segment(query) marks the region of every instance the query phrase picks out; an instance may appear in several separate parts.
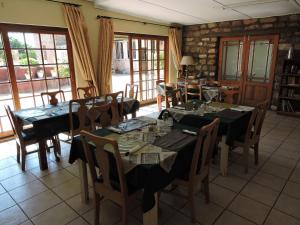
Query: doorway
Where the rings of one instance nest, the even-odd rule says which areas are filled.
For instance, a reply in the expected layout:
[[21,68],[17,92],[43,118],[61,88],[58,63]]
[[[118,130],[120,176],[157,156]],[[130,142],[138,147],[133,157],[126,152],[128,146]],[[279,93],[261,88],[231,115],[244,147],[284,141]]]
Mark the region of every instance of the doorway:
[[278,35],[269,35],[267,36],[254,36],[232,37],[225,37],[220,40],[219,62],[218,75],[218,79],[223,85],[238,86],[239,88],[239,94],[238,103],[240,104],[253,106],[261,102],[266,100],[270,101],[272,96],[272,92],[274,76],[274,72],[277,53],[278,41]]

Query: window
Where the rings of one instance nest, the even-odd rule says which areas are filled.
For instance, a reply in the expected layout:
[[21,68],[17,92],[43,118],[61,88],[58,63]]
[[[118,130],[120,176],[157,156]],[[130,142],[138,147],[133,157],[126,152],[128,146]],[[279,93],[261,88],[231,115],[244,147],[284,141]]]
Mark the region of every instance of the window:
[[72,99],[72,91],[75,90],[74,85],[73,65],[69,39],[67,29],[27,26],[0,24],[0,28],[2,31],[2,36],[0,44],[0,85],[3,85],[3,90],[1,87],[0,98],[1,117],[0,124],[1,131],[0,136],[8,129],[6,123],[7,119],[5,114],[2,114],[3,104],[11,104],[15,109],[35,107],[43,104],[39,93],[49,91],[62,90],[65,92],[66,100]]

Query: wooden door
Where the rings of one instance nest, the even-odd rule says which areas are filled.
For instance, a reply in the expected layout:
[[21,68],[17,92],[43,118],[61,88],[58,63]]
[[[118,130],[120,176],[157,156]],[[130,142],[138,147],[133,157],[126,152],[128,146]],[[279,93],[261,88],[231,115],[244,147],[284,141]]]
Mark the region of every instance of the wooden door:
[[242,104],[249,105],[255,105],[258,103],[266,100],[271,101],[274,76],[275,63],[276,59],[278,42],[278,35],[272,35],[270,36],[249,36],[247,43],[247,57],[245,57],[245,68],[243,76],[242,97]]
[[255,105],[265,100],[271,100],[274,75],[274,71],[277,52],[278,40],[278,35],[271,35],[269,36],[249,36],[237,37],[221,38],[220,43],[219,67],[218,70],[219,71],[218,78],[222,85],[234,86],[239,88],[239,92],[238,103],[245,105]]

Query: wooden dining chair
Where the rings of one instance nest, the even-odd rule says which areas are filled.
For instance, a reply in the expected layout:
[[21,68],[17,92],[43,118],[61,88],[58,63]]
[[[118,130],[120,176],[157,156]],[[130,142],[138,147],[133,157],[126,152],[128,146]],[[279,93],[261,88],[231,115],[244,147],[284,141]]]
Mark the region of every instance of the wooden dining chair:
[[249,150],[252,149],[254,150],[254,157],[255,157],[254,161],[255,165],[258,165],[259,149],[259,147],[260,135],[264,119],[266,114],[268,103],[268,101],[265,101],[265,102],[258,104],[254,110],[252,111],[250,119],[247,128],[246,133],[240,137],[233,143],[233,147],[239,147],[243,148],[243,160],[245,171],[246,174],[248,171]]
[[[93,135],[94,134],[84,131],[79,132],[81,135],[85,154],[88,164],[93,183],[94,199],[95,210],[94,213],[94,224],[97,225],[101,223],[99,222],[100,216],[100,202],[103,197],[109,199],[122,207],[122,225],[128,225],[128,212],[129,204],[137,197],[138,189],[128,185],[126,179],[123,164],[118,147],[117,141],[111,139]],[[113,179],[110,172],[112,167],[116,168],[116,174],[117,178]],[[96,147],[95,149],[90,148],[88,143],[92,142]],[[113,160],[115,163],[111,164]]]
[[192,98],[196,97],[200,100],[202,100],[202,85],[196,84],[188,84],[186,88],[186,91],[187,99],[190,95]]
[[123,100],[124,92],[122,91],[118,91],[120,92],[110,93],[105,95],[105,102],[111,104],[111,109],[112,117],[111,124],[114,125],[118,124],[119,122],[123,121]]
[[111,108],[111,104],[109,103],[107,104],[99,105],[95,105],[88,110],[87,112],[87,116],[90,121],[92,130],[96,130],[97,128],[110,126],[111,124],[111,116],[109,112]]
[[79,134],[81,130],[85,130],[89,131],[92,129],[90,120],[89,119],[87,115],[88,113],[89,108],[88,103],[89,103],[91,107],[93,104],[94,98],[87,98],[83,99],[75,99],[70,101],[69,104],[69,126],[70,130],[68,134],[69,135],[71,140],[72,140],[74,136],[79,135]]
[[[46,105],[45,103],[45,99],[47,96],[47,104],[53,105],[57,105],[59,101],[60,102],[65,102],[65,98],[64,91],[62,90],[57,90],[59,91],[47,92],[42,92],[41,94],[42,102],[44,106]],[[59,99],[56,97],[59,96]]]
[[[60,102],[65,102],[65,98],[64,91],[60,90],[59,91],[47,92],[43,92],[41,93],[41,97],[43,105],[43,106],[47,105],[45,103],[45,97],[47,100],[47,104],[54,105],[54,106],[58,104]],[[60,155],[61,153],[61,148],[60,144],[59,135],[56,135],[51,138],[52,146],[47,146],[47,151],[50,152],[50,148],[57,148],[57,151]]]
[[166,93],[168,97],[166,98],[167,104],[168,105],[170,106],[170,100],[172,104],[172,107],[176,106],[180,103],[183,103],[182,93],[181,89],[178,88],[178,89],[167,90]]
[[132,98],[137,100],[137,96],[139,87],[137,84],[129,84],[127,83],[125,87],[125,97]]
[[210,199],[209,192],[209,175],[210,165],[212,157],[212,153],[215,146],[220,120],[219,118],[215,118],[213,122],[199,129],[198,134],[197,141],[194,150],[191,165],[189,172],[182,177],[177,178],[173,181],[173,185],[178,186],[183,186],[187,188],[188,192],[188,196],[183,196],[189,199],[188,200],[190,205],[191,213],[191,221],[195,222],[196,215],[195,208],[195,201],[194,197],[196,190],[197,184],[202,183],[203,185],[206,201],[208,203]]
[[79,99],[82,98],[87,98],[96,97],[96,90],[95,86],[91,85],[92,86],[82,87],[78,87],[77,90],[77,95]]
[[[17,118],[11,109],[10,106],[6,105],[4,107],[12,127],[16,142],[17,154],[17,163],[21,163],[21,167],[23,171],[25,171],[26,155],[34,153],[39,152],[39,149],[31,151],[27,151],[27,146],[34,144],[38,144],[40,142],[39,141],[35,132],[33,128],[31,128],[23,129],[23,126]],[[56,158],[58,157],[56,147],[54,153]],[[40,153],[39,156],[40,158]]]

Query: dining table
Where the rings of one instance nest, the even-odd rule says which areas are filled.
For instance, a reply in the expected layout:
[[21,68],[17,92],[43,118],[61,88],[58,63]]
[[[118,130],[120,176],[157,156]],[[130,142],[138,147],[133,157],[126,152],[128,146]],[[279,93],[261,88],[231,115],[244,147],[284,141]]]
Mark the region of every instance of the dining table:
[[[197,138],[197,134],[198,128],[179,123],[170,124],[164,121],[142,116],[125,121],[114,127],[102,128],[91,132],[98,136],[106,137],[117,140],[124,167],[127,184],[138,189],[143,189],[142,199],[143,225],[158,225],[157,193],[166,187],[177,177],[181,177],[188,173],[192,159],[194,148]],[[69,163],[73,164],[74,162],[78,161],[80,174],[82,201],[88,201],[89,197],[88,188],[86,159],[80,135],[73,138],[70,151]],[[116,174],[115,167],[112,162],[110,166],[111,174]],[[123,154],[125,149],[129,154]],[[193,133],[183,132],[187,130]],[[135,149],[132,153],[129,149]],[[92,149],[93,144],[89,143]],[[135,145],[139,146],[136,149]]]
[[[15,115],[20,122],[25,125],[32,125],[34,132],[35,133],[39,143],[39,151],[40,169],[45,171],[48,167],[46,152],[46,140],[61,133],[70,131],[69,110],[69,101],[65,101],[57,104],[58,105],[48,105],[22,109],[14,112]],[[136,112],[139,108],[140,105],[138,100],[131,98],[124,97],[123,100],[123,110],[124,114],[132,114],[132,118],[136,117]],[[88,103],[91,107],[95,104],[105,104],[105,97],[96,97],[95,100]],[[79,126],[79,122],[74,115],[75,121],[72,122],[75,123],[75,128]],[[72,109],[72,111],[76,111],[76,109]],[[79,107],[75,105],[74,108]],[[117,100],[121,103],[120,99]]]
[[218,132],[218,136],[221,140],[220,169],[223,176],[227,176],[228,164],[228,156],[230,148],[233,146],[234,142],[240,138],[246,132],[251,115],[251,113],[255,108],[250,106],[237,105],[220,102],[213,102],[207,103],[198,100],[194,100],[187,103],[166,109],[161,112],[158,119],[162,119],[165,112],[166,112],[178,123],[184,124],[189,126],[198,128],[208,124],[212,122],[216,118],[220,118],[220,123]]

